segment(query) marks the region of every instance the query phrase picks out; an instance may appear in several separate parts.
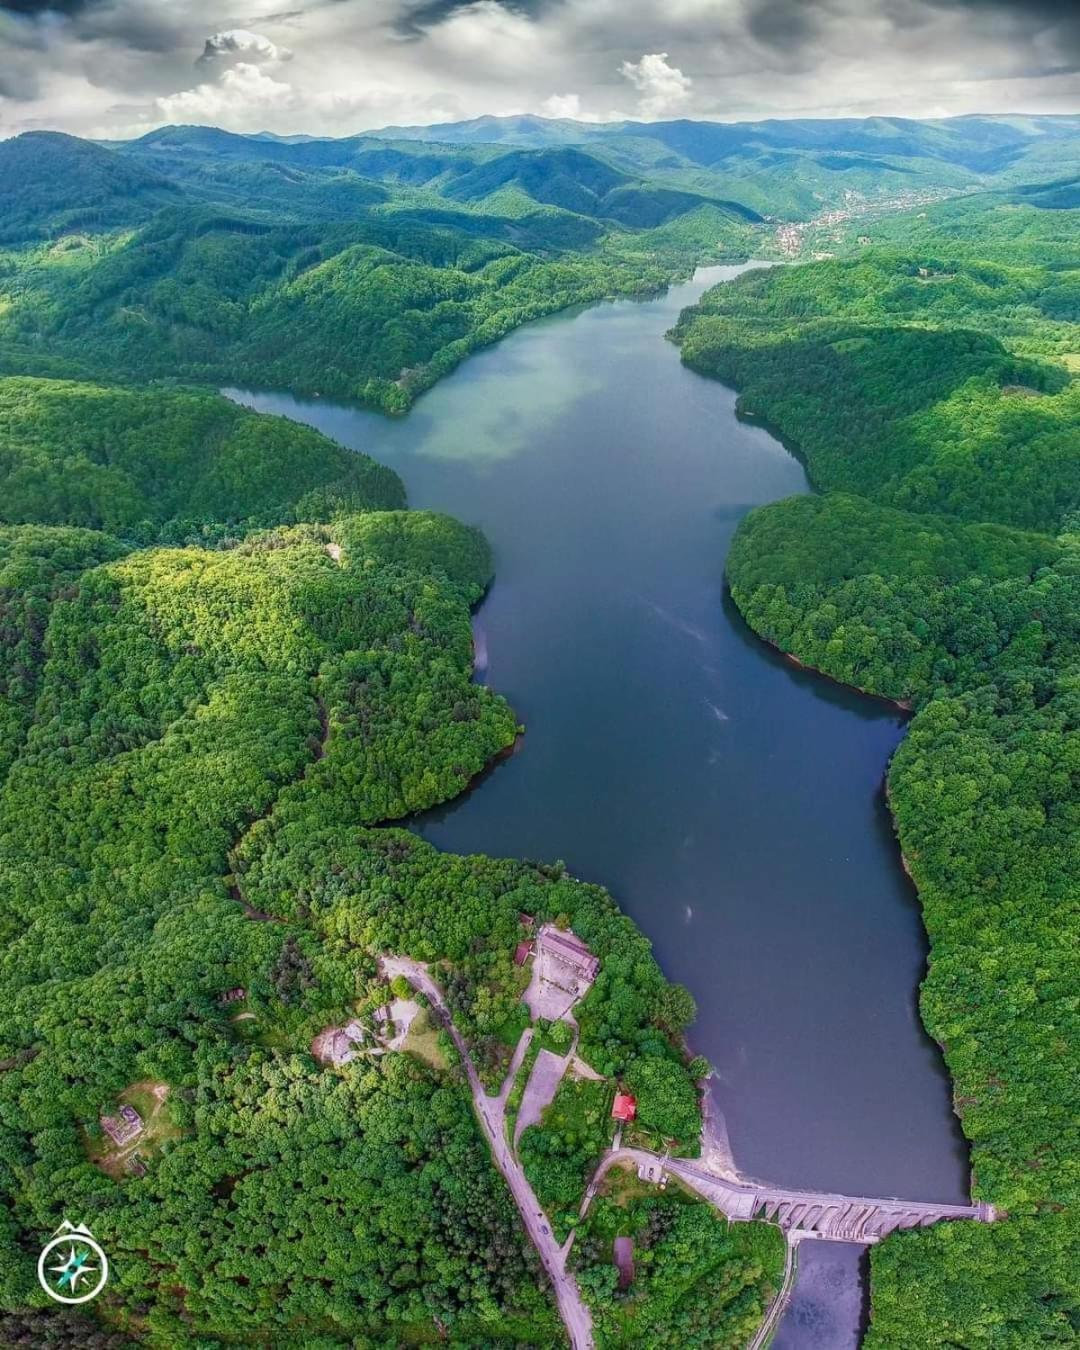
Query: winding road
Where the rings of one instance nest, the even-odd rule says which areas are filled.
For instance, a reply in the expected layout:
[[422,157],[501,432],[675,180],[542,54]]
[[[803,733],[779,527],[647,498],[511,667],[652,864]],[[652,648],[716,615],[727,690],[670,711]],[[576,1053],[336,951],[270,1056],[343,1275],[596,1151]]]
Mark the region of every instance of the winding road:
[[489,1097],[484,1089],[463,1037],[455,1026],[440,990],[423,963],[399,956],[385,956],[379,966],[386,977],[404,976],[415,990],[425,995],[438,1019],[451,1036],[464,1065],[476,1114],[498,1169],[506,1181],[529,1236],[552,1283],[561,1317],[574,1350],[591,1350],[593,1343],[591,1316],[573,1277],[566,1269],[566,1258],[570,1247],[560,1248],[552,1234],[550,1222],[543,1212],[520,1164],[506,1141],[505,1122],[506,1102],[517,1070],[528,1046],[529,1033],[521,1038],[502,1089],[497,1097]]
[[[991,1223],[997,1215],[989,1204],[963,1206],[796,1191],[720,1176],[698,1162],[619,1145],[604,1153],[585,1192],[579,1212],[583,1218],[603,1178],[613,1165],[624,1164],[653,1171],[659,1165],[733,1221],[762,1219],[776,1223],[785,1233],[787,1252],[783,1280],[748,1350],[757,1350],[768,1342],[787,1304],[794,1283],[797,1245],[804,1239],[821,1239],[872,1244],[899,1228],[919,1227],[945,1219],[973,1219]],[[383,956],[378,966],[388,980],[400,975],[427,998],[435,1015],[451,1036],[464,1064],[476,1114],[497,1167],[506,1181],[529,1236],[549,1276],[573,1350],[592,1350],[592,1316],[567,1265],[574,1234],[560,1247],[506,1136],[506,1105],[518,1071],[533,1036],[532,1027],[523,1032],[498,1096],[486,1094],[464,1040],[454,1023],[442,993],[424,963],[400,956]],[[574,1043],[564,1062],[564,1069],[573,1057]]]

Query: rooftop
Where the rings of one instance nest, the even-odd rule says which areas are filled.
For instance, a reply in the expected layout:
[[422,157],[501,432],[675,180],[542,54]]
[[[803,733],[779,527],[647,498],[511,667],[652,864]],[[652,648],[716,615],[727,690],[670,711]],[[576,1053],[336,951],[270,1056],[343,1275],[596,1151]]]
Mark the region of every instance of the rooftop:
[[621,1093],[616,1093],[611,1113],[613,1118],[622,1122],[632,1122],[636,1116],[636,1100],[631,1094]]

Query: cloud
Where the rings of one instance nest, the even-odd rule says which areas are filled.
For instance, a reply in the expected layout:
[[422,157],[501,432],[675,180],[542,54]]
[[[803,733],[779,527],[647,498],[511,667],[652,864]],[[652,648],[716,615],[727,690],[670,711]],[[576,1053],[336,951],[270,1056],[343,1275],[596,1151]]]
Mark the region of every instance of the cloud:
[[569,93],[560,95],[550,95],[541,105],[540,111],[546,117],[557,119],[577,119],[581,113],[581,100],[579,95],[575,93]]
[[216,33],[206,39],[203,51],[199,59],[199,64],[208,65],[240,57],[250,63],[290,61],[293,54],[288,48],[277,45],[264,36],[245,29],[232,29]]
[[624,61],[619,68],[620,73],[640,92],[639,109],[645,119],[661,118],[685,108],[689,102],[693,81],[678,68],[669,64],[667,52],[642,55],[638,62]]
[[28,0],[26,0],[0,0],[0,136],[32,126],[50,126],[88,136],[138,134],[184,110],[239,131],[250,127],[338,135],[389,124],[450,120],[484,114],[535,113],[584,119],[690,117],[752,120],[768,116],[943,115],[976,112],[1067,112],[1080,107],[1080,4],[1075,0],[664,0],[427,0]]
[[295,111],[298,103],[297,95],[291,84],[268,77],[257,65],[242,62],[226,70],[218,82],[207,82],[190,89],[160,98],[155,103],[158,124],[172,123],[227,126],[237,130],[257,130],[275,120],[284,112]]

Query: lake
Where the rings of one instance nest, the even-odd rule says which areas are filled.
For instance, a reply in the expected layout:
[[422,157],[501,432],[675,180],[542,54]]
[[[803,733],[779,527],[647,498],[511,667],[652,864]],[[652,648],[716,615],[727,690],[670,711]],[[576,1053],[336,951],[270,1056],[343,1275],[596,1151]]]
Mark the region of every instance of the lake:
[[[968,1162],[942,1061],[918,1019],[917,988],[925,967],[926,941],[914,893],[902,870],[883,798],[884,769],[905,728],[898,710],[797,669],[752,636],[723,590],[723,559],[737,522],[752,506],[809,490],[801,464],[764,429],[737,420],[734,392],[685,369],[664,333],[707,286],[744,269],[708,268],[660,298],[603,304],[529,325],[467,361],[400,419],[275,393],[225,392],[250,406],[301,420],[397,469],[414,507],[443,510],[483,528],[494,549],[498,575],[475,621],[482,677],[508,698],[527,729],[516,752],[461,798],[416,823],[423,836],[446,850],[565,861],[573,875],[605,884],[648,935],[666,974],[690,987],[699,1009],[690,1044],[716,1067],[711,1093],[742,1173],[780,1183],[848,1193],[958,1202],[967,1200]],[[807,1257],[779,1345],[837,1347],[856,1344],[859,1307],[856,1252],[839,1247]],[[803,1336],[794,1316],[809,1298],[806,1270],[826,1292],[836,1322],[821,1340],[821,1319]]]

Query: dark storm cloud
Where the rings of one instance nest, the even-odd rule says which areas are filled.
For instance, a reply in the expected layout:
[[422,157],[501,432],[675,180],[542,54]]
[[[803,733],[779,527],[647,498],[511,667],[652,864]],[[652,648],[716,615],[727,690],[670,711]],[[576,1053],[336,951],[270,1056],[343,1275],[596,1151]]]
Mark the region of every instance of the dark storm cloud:
[[[399,32],[409,37],[421,37],[427,29],[437,25],[456,13],[485,2],[485,0],[417,0],[399,19],[396,26]],[[551,6],[554,0],[503,0],[503,6],[509,11],[536,17]],[[349,3],[351,0],[338,0],[338,3]]]
[[0,0],[0,11],[27,17],[36,17],[50,12],[69,15],[79,12],[95,2],[95,0]]
[[800,49],[813,39],[819,31],[820,12],[810,5],[794,0],[759,0],[748,8],[747,30],[755,40],[778,50]]
[[968,16],[976,31],[981,24],[1001,24],[1021,38],[1052,32],[1059,59],[1080,56],[1080,0],[925,0],[928,7],[940,11],[948,11]]
[[979,111],[1072,112],[1080,103],[1080,0],[0,0],[0,135],[31,125],[50,125],[93,135],[134,134],[166,121],[207,122],[235,129],[337,133],[398,123],[445,121],[487,113],[525,113],[599,120],[683,116],[719,119],[886,114],[938,117]]

